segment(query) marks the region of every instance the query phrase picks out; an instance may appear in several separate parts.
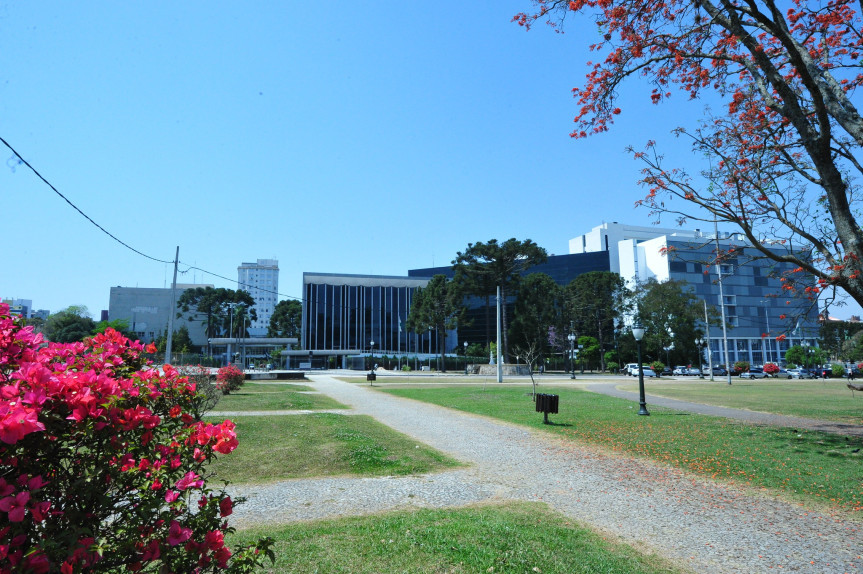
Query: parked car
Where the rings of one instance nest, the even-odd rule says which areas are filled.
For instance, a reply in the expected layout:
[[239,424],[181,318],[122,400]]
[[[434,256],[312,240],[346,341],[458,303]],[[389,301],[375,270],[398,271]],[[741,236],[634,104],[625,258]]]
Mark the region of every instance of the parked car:
[[739,376],[742,378],[755,379],[759,379],[767,377],[762,368],[756,367],[751,367],[748,371],[742,372]]
[[831,365],[822,367],[818,367],[815,372],[816,378],[832,378],[833,373]]
[[622,372],[625,374],[631,376],[637,376],[638,368],[638,363],[629,363],[624,366]]
[[701,371],[699,368],[689,367],[688,367],[685,374],[688,375],[693,376],[697,376],[701,375]]
[[[712,374],[715,376],[727,376],[727,371],[722,367],[715,366],[717,367],[712,367]],[[702,372],[706,375],[710,375],[711,371],[709,367],[704,367]]]
[[660,375],[661,376],[670,376],[673,374],[671,368],[666,366],[667,367],[664,367]]
[[[638,364],[630,364],[629,369],[629,375],[637,377],[639,373]],[[645,365],[641,367],[645,373],[645,376],[647,376],[646,371],[650,370],[652,374],[648,376],[656,376],[656,373],[652,371],[652,369],[648,366]]]
[[793,378],[791,376],[786,369],[782,368],[780,368],[778,372],[768,375],[769,377],[785,379],[789,379]]
[[797,379],[808,379],[815,378],[814,375],[804,368],[794,368],[786,370],[790,378]]
[[675,366],[673,370],[673,374],[676,375],[686,375],[687,367],[685,366]]
[[[653,369],[646,366],[642,368],[642,372],[644,377],[655,377],[657,376]],[[637,377],[638,375],[638,370],[636,369],[635,373]]]

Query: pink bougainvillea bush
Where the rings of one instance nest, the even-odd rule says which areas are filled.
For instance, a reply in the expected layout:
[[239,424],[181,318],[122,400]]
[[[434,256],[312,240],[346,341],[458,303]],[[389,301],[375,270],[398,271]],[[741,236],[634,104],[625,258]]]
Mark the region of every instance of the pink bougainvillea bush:
[[272,558],[271,540],[263,539],[255,545],[231,550],[225,544],[224,535],[233,531],[226,519],[232,512],[233,502],[223,489],[215,490],[206,485],[208,462],[214,457],[228,454],[238,445],[232,421],[215,424],[202,422],[197,411],[198,397],[194,384],[169,365],[157,370],[143,363],[144,347],[111,329],[82,343],[43,345],[42,337],[9,316],[8,305],[0,304],[0,572],[69,573],[78,572],[250,572],[267,556]]
[[224,394],[228,394],[233,391],[239,390],[245,381],[245,373],[231,363],[219,369],[216,378],[216,385]]

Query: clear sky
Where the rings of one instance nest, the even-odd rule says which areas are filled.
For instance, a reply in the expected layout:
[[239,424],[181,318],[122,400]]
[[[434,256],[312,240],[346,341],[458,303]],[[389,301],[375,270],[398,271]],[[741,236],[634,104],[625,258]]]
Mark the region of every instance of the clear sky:
[[[170,262],[178,245],[182,271],[193,265],[235,281],[240,262],[278,258],[282,298],[301,295],[302,271],[404,276],[408,269],[445,265],[470,242],[530,238],[553,254],[568,253],[568,240],[606,221],[648,225],[648,210],[633,205],[645,192],[636,185],[640,167],[624,150],[654,138],[691,170],[698,166],[669,132],[702,108],[680,96],[657,108],[649,103],[649,87],[632,83],[622,95],[623,111],[611,133],[579,141],[568,137],[577,108],[570,89],[582,82],[596,31],[585,21],[568,20],[565,35],[538,26],[529,33],[510,21],[515,12],[530,9],[529,0],[335,3],[263,2],[0,2],[0,135],[79,209],[122,241],[153,258]],[[73,304],[85,304],[96,318],[107,307],[111,286],[163,287],[171,284],[171,266],[133,253],[94,227],[0,145],[0,195],[4,204],[4,263],[0,277],[0,296],[33,300],[34,307],[56,311]],[[237,288],[233,282],[190,269],[177,280]]]

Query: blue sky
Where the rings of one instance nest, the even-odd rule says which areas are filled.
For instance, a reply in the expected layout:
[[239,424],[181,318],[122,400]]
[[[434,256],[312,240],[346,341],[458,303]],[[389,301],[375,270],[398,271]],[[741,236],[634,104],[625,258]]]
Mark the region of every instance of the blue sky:
[[[595,31],[586,21],[569,21],[562,36],[540,26],[528,33],[510,21],[515,12],[530,9],[528,0],[489,3],[393,2],[317,4],[290,2],[179,2],[0,3],[0,135],[83,212],[130,246],[159,260],[172,260],[178,244],[182,270],[192,265],[235,280],[240,262],[278,258],[281,294],[300,297],[303,271],[401,275],[409,269],[448,264],[470,242],[529,237],[553,254],[566,254],[568,240],[607,220],[648,225],[648,212],[633,205],[644,193],[636,184],[640,167],[623,150],[655,138],[684,166],[694,161],[669,132],[702,109],[681,96],[658,108],[649,103],[649,88],[632,83],[622,95],[623,113],[610,134],[576,141],[568,137],[577,108],[569,90],[582,81]],[[94,316],[108,307],[110,286],[162,287],[171,283],[171,267],[128,251],[79,215],[4,148],[0,148],[0,188],[5,206],[6,263],[0,282],[0,296],[32,299],[35,307],[56,311],[72,304],[85,304]],[[177,280],[237,287],[219,277],[190,271]]]

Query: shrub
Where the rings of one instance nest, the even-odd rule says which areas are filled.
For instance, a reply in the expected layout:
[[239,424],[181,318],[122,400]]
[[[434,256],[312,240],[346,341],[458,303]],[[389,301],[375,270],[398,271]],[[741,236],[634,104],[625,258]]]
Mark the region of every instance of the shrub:
[[241,370],[232,364],[230,364],[219,369],[216,379],[217,383],[217,387],[221,390],[223,394],[229,394],[233,391],[239,390],[242,386],[245,380],[245,375]]
[[613,361],[610,361],[606,363],[606,369],[610,372],[616,372],[619,370],[620,366],[617,362]]
[[665,367],[664,363],[660,361],[655,361],[651,363],[650,362],[650,367],[654,372],[657,376],[660,376]]
[[764,373],[771,376],[776,374],[780,371],[780,367],[773,363],[766,363],[763,368]]
[[745,361],[739,361],[734,363],[733,368],[733,374],[738,374],[748,371],[750,367],[749,363]]
[[271,540],[262,538],[256,545],[229,550],[224,543],[224,535],[233,531],[226,522],[234,503],[223,489],[216,491],[207,486],[206,466],[215,456],[229,453],[238,445],[231,421],[214,424],[199,421],[196,385],[168,364],[160,370],[145,364],[142,344],[130,341],[113,329],[76,343],[42,345],[42,336],[10,317],[8,305],[0,304],[0,572],[140,572],[248,572],[267,555],[272,559]]
[[188,378],[195,386],[198,396],[195,405],[195,409],[198,413],[203,414],[215,407],[223,394],[219,388],[213,382],[213,377],[209,368],[201,365],[195,365],[191,366],[184,366],[179,368],[180,373]]
[[402,365],[401,370],[405,372],[411,371],[412,370],[410,366],[406,363]]

